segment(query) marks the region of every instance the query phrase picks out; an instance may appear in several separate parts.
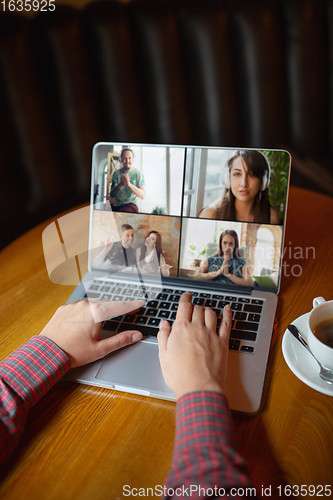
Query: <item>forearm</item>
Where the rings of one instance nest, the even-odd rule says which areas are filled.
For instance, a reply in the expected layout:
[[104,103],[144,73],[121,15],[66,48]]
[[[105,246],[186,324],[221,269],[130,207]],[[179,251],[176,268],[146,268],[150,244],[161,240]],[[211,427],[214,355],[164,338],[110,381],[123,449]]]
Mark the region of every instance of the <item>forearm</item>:
[[161,275],[165,277],[169,277],[170,276],[170,272],[169,268],[163,267],[160,268],[161,272]]
[[105,262],[105,259],[108,253],[108,249],[105,247],[104,247],[101,252],[98,253],[95,258],[94,262],[96,266],[104,266],[108,267]]
[[251,276],[243,277],[239,277],[234,275],[230,273],[224,275],[227,277],[231,280],[234,284],[246,286],[252,286],[253,284],[253,280]]
[[130,183],[129,182],[128,186],[135,195],[141,199],[144,199],[145,193],[144,189],[142,187],[138,187]]
[[161,274],[162,276],[167,277],[170,275],[170,266],[167,265],[164,257],[162,253],[160,256],[160,262],[159,260]]
[[166,481],[166,486],[169,491],[175,491],[179,488],[201,487],[201,491],[215,488],[221,492],[223,488],[227,494],[233,488],[242,488],[252,486],[246,468],[245,462],[237,450],[235,444],[231,418],[226,399],[222,394],[215,392],[202,391],[184,395],[177,404],[175,445],[171,470]]
[[120,192],[125,186],[125,184],[124,184],[120,182],[120,183],[113,187],[110,191],[110,198],[116,198],[117,196]]
[[204,281],[208,281],[213,279],[217,277],[219,274],[219,272],[218,271],[208,272],[202,272],[198,271],[194,273],[193,278]]
[[50,340],[42,336],[35,336],[0,363],[0,461],[2,463],[15,446],[23,430],[29,410],[41,399],[70,368],[69,360],[66,354],[55,344]]
[[222,268],[219,269],[215,271],[209,271],[210,266],[208,260],[205,260],[198,270],[194,273],[193,277],[200,280],[204,281],[208,281],[218,277],[223,272]]

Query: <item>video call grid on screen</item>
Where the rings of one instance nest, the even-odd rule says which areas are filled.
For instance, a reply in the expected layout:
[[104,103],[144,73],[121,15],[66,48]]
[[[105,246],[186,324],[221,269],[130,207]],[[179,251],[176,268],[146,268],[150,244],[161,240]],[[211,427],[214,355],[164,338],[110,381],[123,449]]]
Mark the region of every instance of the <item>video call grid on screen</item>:
[[[108,242],[121,240],[121,227],[127,224],[133,228],[134,238],[131,247],[140,257],[140,248],[145,249],[145,238],[151,232],[158,233],[165,271],[164,276],[184,278],[213,284],[216,288],[224,284],[238,284],[219,276],[209,281],[204,274],[220,268],[222,262],[220,245],[221,235],[225,234],[233,245],[234,273],[242,278],[243,264],[255,287],[277,291],[279,286],[283,232],[290,167],[290,154],[282,150],[269,150],[176,146],[108,143],[100,143],[95,146],[93,154],[93,194],[94,208],[92,218],[93,228],[91,246],[96,252]],[[230,218],[230,210],[237,205],[237,180],[247,177],[238,187],[244,197],[254,198],[255,208],[251,214],[251,222],[240,220],[241,215],[235,211]],[[135,196],[128,200],[124,194],[119,201],[113,189],[121,178],[122,173],[130,173],[131,181],[143,190],[143,197]],[[121,152],[127,149],[127,159],[121,158]],[[126,201],[130,201],[130,212],[126,212]],[[131,161],[130,170],[126,170],[126,161]],[[92,267],[99,268],[97,264],[92,259]],[[228,219],[224,218],[227,209]]]

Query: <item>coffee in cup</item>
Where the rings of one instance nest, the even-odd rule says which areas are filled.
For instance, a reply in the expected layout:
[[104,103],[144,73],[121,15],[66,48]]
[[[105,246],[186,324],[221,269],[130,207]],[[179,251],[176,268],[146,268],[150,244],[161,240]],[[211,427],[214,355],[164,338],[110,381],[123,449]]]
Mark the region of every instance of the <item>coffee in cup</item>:
[[318,297],[313,300],[313,308],[310,313],[308,319],[307,331],[305,332],[308,344],[313,354],[322,365],[327,368],[333,370],[333,300],[327,301],[322,297]]
[[313,332],[317,339],[321,341],[323,344],[327,345],[332,348],[333,348],[333,316],[331,319],[325,320],[321,322],[315,327]]

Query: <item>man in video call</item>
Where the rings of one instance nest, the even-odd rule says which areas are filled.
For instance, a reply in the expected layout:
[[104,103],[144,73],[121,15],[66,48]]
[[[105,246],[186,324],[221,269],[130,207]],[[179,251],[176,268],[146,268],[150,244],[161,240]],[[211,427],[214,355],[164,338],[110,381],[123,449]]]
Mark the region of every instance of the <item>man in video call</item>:
[[133,227],[128,224],[122,224],[120,231],[120,241],[116,241],[108,240],[99,254],[95,257],[95,266],[101,268],[115,271],[136,266],[136,255],[134,249],[131,248],[134,240],[134,232]]
[[134,157],[133,152],[130,148],[124,148],[121,153],[120,160],[122,166],[119,170],[115,170],[113,174],[110,190],[110,203],[113,211],[138,213],[138,199],[144,199],[145,194],[144,183],[144,176],[140,171],[132,166]]

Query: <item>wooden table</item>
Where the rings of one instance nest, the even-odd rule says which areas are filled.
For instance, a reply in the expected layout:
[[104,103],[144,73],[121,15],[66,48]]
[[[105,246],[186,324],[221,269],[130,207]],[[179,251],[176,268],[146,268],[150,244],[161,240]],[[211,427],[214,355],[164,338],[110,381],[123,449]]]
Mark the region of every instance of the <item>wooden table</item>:
[[[3,478],[0,488],[0,498],[13,499],[110,499],[123,498],[123,486],[146,488],[162,484],[170,466],[173,446],[175,407],[174,403],[61,381],[30,413],[29,419],[18,448],[3,471]],[[305,190],[292,188],[290,194],[285,244],[287,248],[285,259],[286,269],[296,265],[302,265],[302,274],[298,277],[290,275],[283,277],[265,384],[262,408],[256,416],[234,415],[234,421],[240,449],[247,461],[254,485],[260,493],[263,488],[272,488],[270,498],[286,498],[283,492],[280,497],[277,485],[325,485],[333,483],[333,398],[319,393],[302,383],[289,369],[284,360],[281,349],[282,336],[288,324],[299,315],[311,309],[313,297],[321,295],[328,299],[333,297],[332,225],[333,199]],[[0,277],[1,359],[43,328],[58,306],[66,301],[73,288],[52,284],[48,278],[43,258],[41,234],[49,221],[29,232],[4,249],[0,255]],[[306,247],[315,247],[315,259],[305,254]]]

